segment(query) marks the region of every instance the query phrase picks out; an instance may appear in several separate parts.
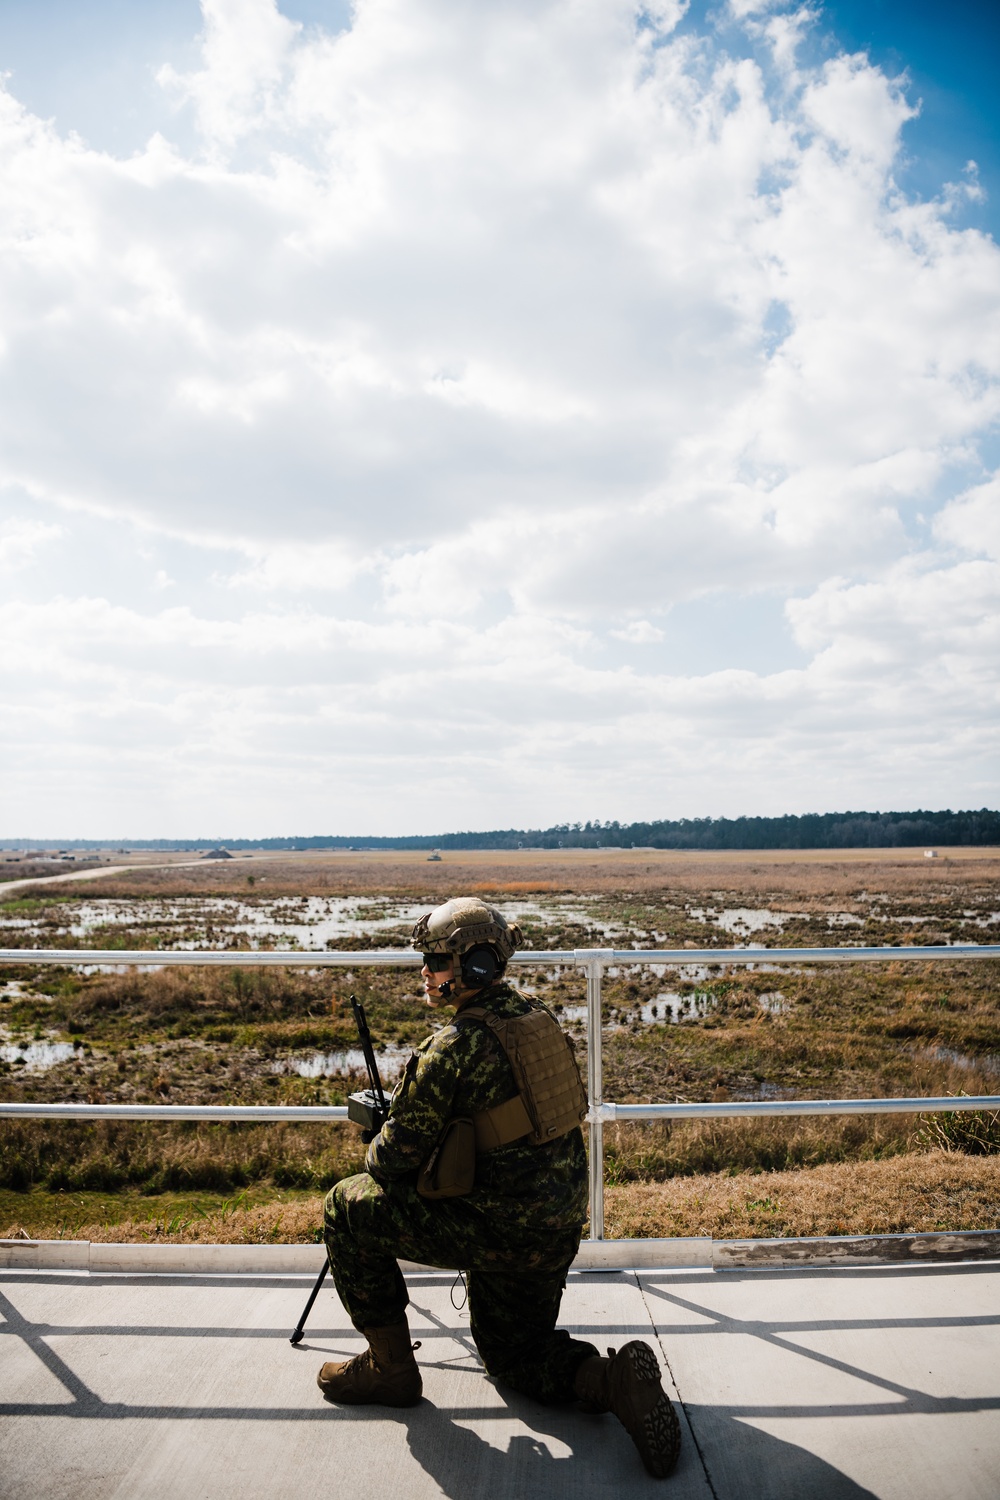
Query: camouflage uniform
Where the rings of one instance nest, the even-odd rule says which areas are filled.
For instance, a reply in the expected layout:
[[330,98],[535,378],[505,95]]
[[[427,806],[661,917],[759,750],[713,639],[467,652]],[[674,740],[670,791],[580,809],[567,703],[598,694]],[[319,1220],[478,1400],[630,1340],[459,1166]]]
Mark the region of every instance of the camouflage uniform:
[[[567,1271],[577,1251],[587,1206],[587,1169],[580,1128],[538,1148],[519,1141],[477,1156],[475,1188],[468,1196],[427,1201],[416,1192],[417,1173],[450,1119],[498,1106],[517,1093],[512,1071],[502,1049],[485,1026],[458,1013],[452,1021],[422,1043],[409,1062],[392,1097],[390,1118],[368,1149],[365,1173],[338,1182],[325,1200],[324,1235],[337,1291],[356,1328],[387,1327],[404,1319],[408,1296],[396,1258],[467,1271],[471,1331],[488,1372],[518,1391],[544,1401],[573,1400],[573,1380],[579,1363],[597,1350],[555,1328]],[[501,981],[478,993],[471,1003],[507,1016],[523,1014],[530,1006],[509,984]]]

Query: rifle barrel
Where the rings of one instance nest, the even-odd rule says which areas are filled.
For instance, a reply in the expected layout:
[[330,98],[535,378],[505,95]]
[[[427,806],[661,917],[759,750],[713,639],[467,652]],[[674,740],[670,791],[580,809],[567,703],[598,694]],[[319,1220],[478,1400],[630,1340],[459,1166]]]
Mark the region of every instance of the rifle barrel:
[[388,1108],[380,1078],[364,1008],[352,994],[351,1004],[359,1035],[371,1086],[381,1110],[386,1114]]

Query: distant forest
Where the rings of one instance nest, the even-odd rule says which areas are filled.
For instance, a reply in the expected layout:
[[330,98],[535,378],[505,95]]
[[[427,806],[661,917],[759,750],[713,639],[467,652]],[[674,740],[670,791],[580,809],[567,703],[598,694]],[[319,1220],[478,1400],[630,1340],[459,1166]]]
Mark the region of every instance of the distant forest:
[[773,817],[703,818],[626,823],[594,821],[560,824],[544,829],[516,829],[391,837],[321,835],[263,839],[125,840],[6,840],[3,847],[46,849],[53,848],[194,851],[220,846],[229,849],[302,850],[327,848],[366,849],[514,850],[518,848],[611,847],[716,851],[931,846],[936,845],[1000,845],[1000,813],[984,808],[977,811],[850,812]]

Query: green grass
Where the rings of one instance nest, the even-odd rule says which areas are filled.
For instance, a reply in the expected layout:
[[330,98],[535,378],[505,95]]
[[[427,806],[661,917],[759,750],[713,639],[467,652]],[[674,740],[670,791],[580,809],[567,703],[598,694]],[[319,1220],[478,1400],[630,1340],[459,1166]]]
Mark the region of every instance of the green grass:
[[307,1191],[284,1190],[265,1184],[247,1187],[235,1194],[217,1192],[142,1194],[130,1189],[117,1192],[50,1192],[40,1188],[24,1193],[0,1188],[0,1234],[18,1225],[29,1237],[74,1238],[82,1227],[115,1225],[127,1220],[159,1227],[162,1234],[178,1234],[201,1218],[232,1216],[260,1205],[304,1202],[315,1196]]
[[328,1126],[290,1122],[261,1125],[107,1121],[91,1122],[65,1121],[51,1122],[11,1121],[0,1134],[0,1186],[24,1193],[41,1187],[50,1192],[87,1193],[140,1192],[146,1196],[168,1193],[229,1193],[263,1183],[284,1189],[326,1190],[341,1177],[362,1169],[364,1152],[358,1130],[342,1122]]

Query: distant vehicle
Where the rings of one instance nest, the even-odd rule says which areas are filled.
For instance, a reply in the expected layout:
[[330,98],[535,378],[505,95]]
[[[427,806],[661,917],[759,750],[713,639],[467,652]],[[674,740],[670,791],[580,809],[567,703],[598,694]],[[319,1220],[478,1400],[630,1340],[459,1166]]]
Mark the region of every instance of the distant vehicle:
[[427,862],[442,862],[442,857],[440,853],[436,851],[427,857]]

